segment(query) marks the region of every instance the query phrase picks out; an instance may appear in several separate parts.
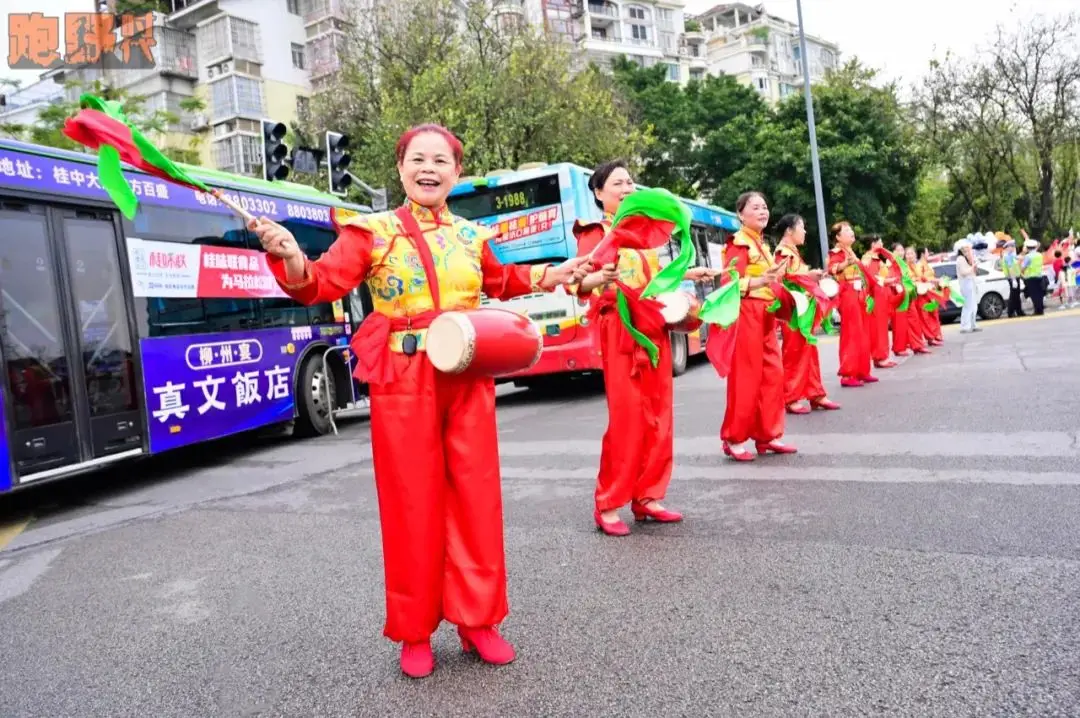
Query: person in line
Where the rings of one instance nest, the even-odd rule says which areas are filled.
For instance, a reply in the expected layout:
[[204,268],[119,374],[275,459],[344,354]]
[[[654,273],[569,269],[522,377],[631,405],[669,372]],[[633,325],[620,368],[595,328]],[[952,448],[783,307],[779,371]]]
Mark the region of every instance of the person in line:
[[930,264],[930,250],[925,247],[918,251],[919,260],[916,264],[916,272],[917,280],[929,284],[933,287],[924,297],[921,308],[924,334],[927,344],[931,346],[942,346],[944,342],[938,307],[932,310],[927,307],[937,301],[939,308],[943,300],[939,288],[939,279]]
[[957,253],[956,263],[957,277],[964,303],[961,312],[961,333],[968,333],[980,331],[976,325],[977,308],[975,287],[976,263],[971,243],[966,240],[959,240],[953,248]]
[[[839,404],[830,400],[822,382],[818,346],[809,344],[800,331],[793,329],[786,323],[782,323],[782,355],[784,375],[784,400],[788,412],[794,414],[806,414],[815,409],[826,410],[837,410],[841,408]],[[781,235],[775,254],[776,264],[786,263],[786,275],[801,275],[817,281],[824,275],[823,270],[814,270],[802,260],[800,249],[806,239],[805,220],[795,213],[782,216],[774,228]]]
[[356,216],[345,223],[336,241],[317,261],[308,260],[289,230],[263,217],[249,226],[268,253],[268,263],[281,288],[306,306],[340,299],[363,281],[370,287],[376,310],[364,319],[351,345],[358,362],[357,378],[370,384],[372,445],[385,568],[386,637],[401,644],[400,669],[416,679],[430,674],[435,666],[429,638],[444,619],[456,625],[464,649],[495,665],[514,661],[516,651],[496,630],[508,613],[501,488],[493,380],[438,373],[425,353],[425,330],[440,311],[478,309],[481,292],[492,298],[507,299],[579,281],[589,272],[584,259],[575,258],[558,265],[517,266],[500,264],[491,250],[492,231],[452,215],[445,200],[461,174],[463,149],[459,140],[441,125],[422,125],[403,134],[396,147],[397,168],[408,201],[398,211]]
[[[763,232],[771,216],[763,193],[751,191],[739,195],[735,209],[742,225],[725,248],[726,261],[735,263],[741,300],[739,319],[727,332],[734,332],[731,364],[726,383],[726,407],[721,432],[723,453],[737,461],[753,461],[754,457],[744,446],[752,438],[758,453],[794,454],[797,448],[780,441],[785,429],[784,372],[774,313],[769,310],[777,296],[770,286],[781,280],[786,270],[785,263],[776,263],[763,238]],[[716,335],[710,334],[710,344]]]
[[834,245],[828,256],[828,270],[841,287],[839,298],[840,325],[840,364],[838,372],[843,387],[859,387],[879,380],[871,374],[871,359],[869,325],[866,303],[870,290],[865,270],[852,248],[856,235],[848,222],[837,222],[830,230],[830,238]]
[[[673,470],[673,380],[670,335],[665,326],[648,336],[659,349],[659,363],[653,368],[644,349],[632,339],[616,311],[615,279],[621,281],[625,289],[640,293],[660,269],[657,249],[619,249],[617,262],[587,275],[576,290],[580,297],[589,297],[592,307],[590,313],[598,328],[609,424],[602,441],[600,468],[596,482],[594,520],[599,530],[610,536],[625,536],[631,532],[617,511],[629,502],[635,521],[680,522],[683,514],[665,508],[660,502],[665,498]],[[618,160],[599,165],[588,181],[596,204],[605,213],[601,222],[575,222],[579,256],[587,257],[611,229],[612,221],[622,201],[636,189],[625,162]],[[698,282],[715,275],[707,266],[690,269],[683,278]]]
[[[893,353],[897,356],[909,356],[913,354],[930,354],[923,339],[915,306],[917,296],[900,282],[899,289],[894,297],[893,332]],[[896,270],[902,278],[905,272],[914,279],[913,269],[906,263],[907,249],[900,243],[895,243],[892,252],[897,266]],[[908,302],[908,307],[901,311],[905,298]]]
[[871,357],[875,367],[882,369],[893,368],[898,364],[890,358],[890,343],[889,328],[893,317],[896,280],[890,271],[888,255],[884,250],[882,237],[871,234],[867,239],[870,243],[870,248],[864,255],[862,259],[864,265],[869,270],[871,295],[874,299],[874,307],[868,321],[870,333]]

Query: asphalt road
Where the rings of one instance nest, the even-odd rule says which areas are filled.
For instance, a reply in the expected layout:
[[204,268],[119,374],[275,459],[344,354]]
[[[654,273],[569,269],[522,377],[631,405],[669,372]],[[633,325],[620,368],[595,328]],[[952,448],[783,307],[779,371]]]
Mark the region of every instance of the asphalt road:
[[398,672],[396,647],[381,637],[383,608],[379,534],[366,421],[352,422],[339,436],[308,440],[243,440],[137,467],[133,477],[87,477],[0,503],[0,657],[0,717],[418,716],[1076,716],[1080,711],[1080,371],[1080,315],[984,324],[982,333],[961,335],[950,326],[945,349],[881,372],[881,383],[861,389],[838,389],[835,342],[823,342],[825,381],[844,410],[789,418],[787,437],[802,453],[738,466],[719,455],[724,386],[705,365],[676,380],[677,468],[667,504],[688,514],[683,525],[637,527],[627,539],[603,538],[591,524],[591,492],[605,420],[603,397],[594,392],[543,398],[520,392],[500,400],[511,615],[502,630],[519,648],[518,662],[498,669],[461,655],[448,625],[436,635],[437,673],[412,682]]

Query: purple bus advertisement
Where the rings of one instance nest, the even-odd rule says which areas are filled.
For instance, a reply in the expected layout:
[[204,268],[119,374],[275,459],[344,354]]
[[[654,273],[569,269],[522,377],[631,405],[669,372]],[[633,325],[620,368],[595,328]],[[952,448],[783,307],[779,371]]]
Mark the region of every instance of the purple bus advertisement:
[[[117,212],[97,179],[95,156],[0,140],[0,362],[4,378],[0,417],[0,493],[128,460],[268,426],[292,422],[297,434],[324,434],[332,428],[334,413],[362,404],[364,388],[352,381],[346,342],[371,301],[359,291],[336,303],[304,307],[285,296],[270,274],[257,240],[238,216],[210,196],[133,171],[125,173],[141,204],[130,222]],[[335,223],[364,209],[302,185],[266,182],[191,167],[193,174],[218,187],[247,210],[288,226],[309,257],[316,258],[335,240]]]

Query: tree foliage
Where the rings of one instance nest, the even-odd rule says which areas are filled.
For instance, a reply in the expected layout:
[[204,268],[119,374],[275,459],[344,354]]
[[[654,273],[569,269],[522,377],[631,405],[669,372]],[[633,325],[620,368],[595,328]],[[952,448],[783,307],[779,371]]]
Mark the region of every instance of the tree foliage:
[[393,147],[401,133],[412,125],[428,122],[444,124],[466,144],[466,171],[476,174],[533,161],[572,161],[590,166],[611,157],[636,155],[648,138],[630,122],[629,113],[610,78],[593,67],[574,72],[571,49],[541,33],[505,22],[495,14],[491,0],[418,0],[412,3],[377,2],[371,11],[355,18],[339,56],[343,66],[329,87],[321,87],[313,99],[311,117],[296,128],[301,135],[320,137],[325,130],[342,131],[351,138],[352,172],[370,185],[390,187],[400,199]]
[[1080,20],[1076,14],[1055,17],[1037,16],[1025,24],[997,30],[995,41],[972,61],[949,56],[931,64],[930,73],[917,93],[915,108],[920,135],[940,166],[947,171],[953,195],[942,218],[952,231],[1028,230],[1032,237],[1061,236],[1080,216],[1080,171],[1077,151],[1080,141]]

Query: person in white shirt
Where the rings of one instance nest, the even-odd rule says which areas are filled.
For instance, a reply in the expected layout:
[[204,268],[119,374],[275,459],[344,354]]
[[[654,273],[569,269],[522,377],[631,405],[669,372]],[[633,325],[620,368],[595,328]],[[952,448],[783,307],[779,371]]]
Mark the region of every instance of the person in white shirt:
[[975,287],[976,265],[971,244],[965,240],[960,240],[954,245],[954,249],[957,253],[956,264],[957,277],[964,302],[961,312],[961,333],[980,331],[976,326],[976,316],[977,312]]

